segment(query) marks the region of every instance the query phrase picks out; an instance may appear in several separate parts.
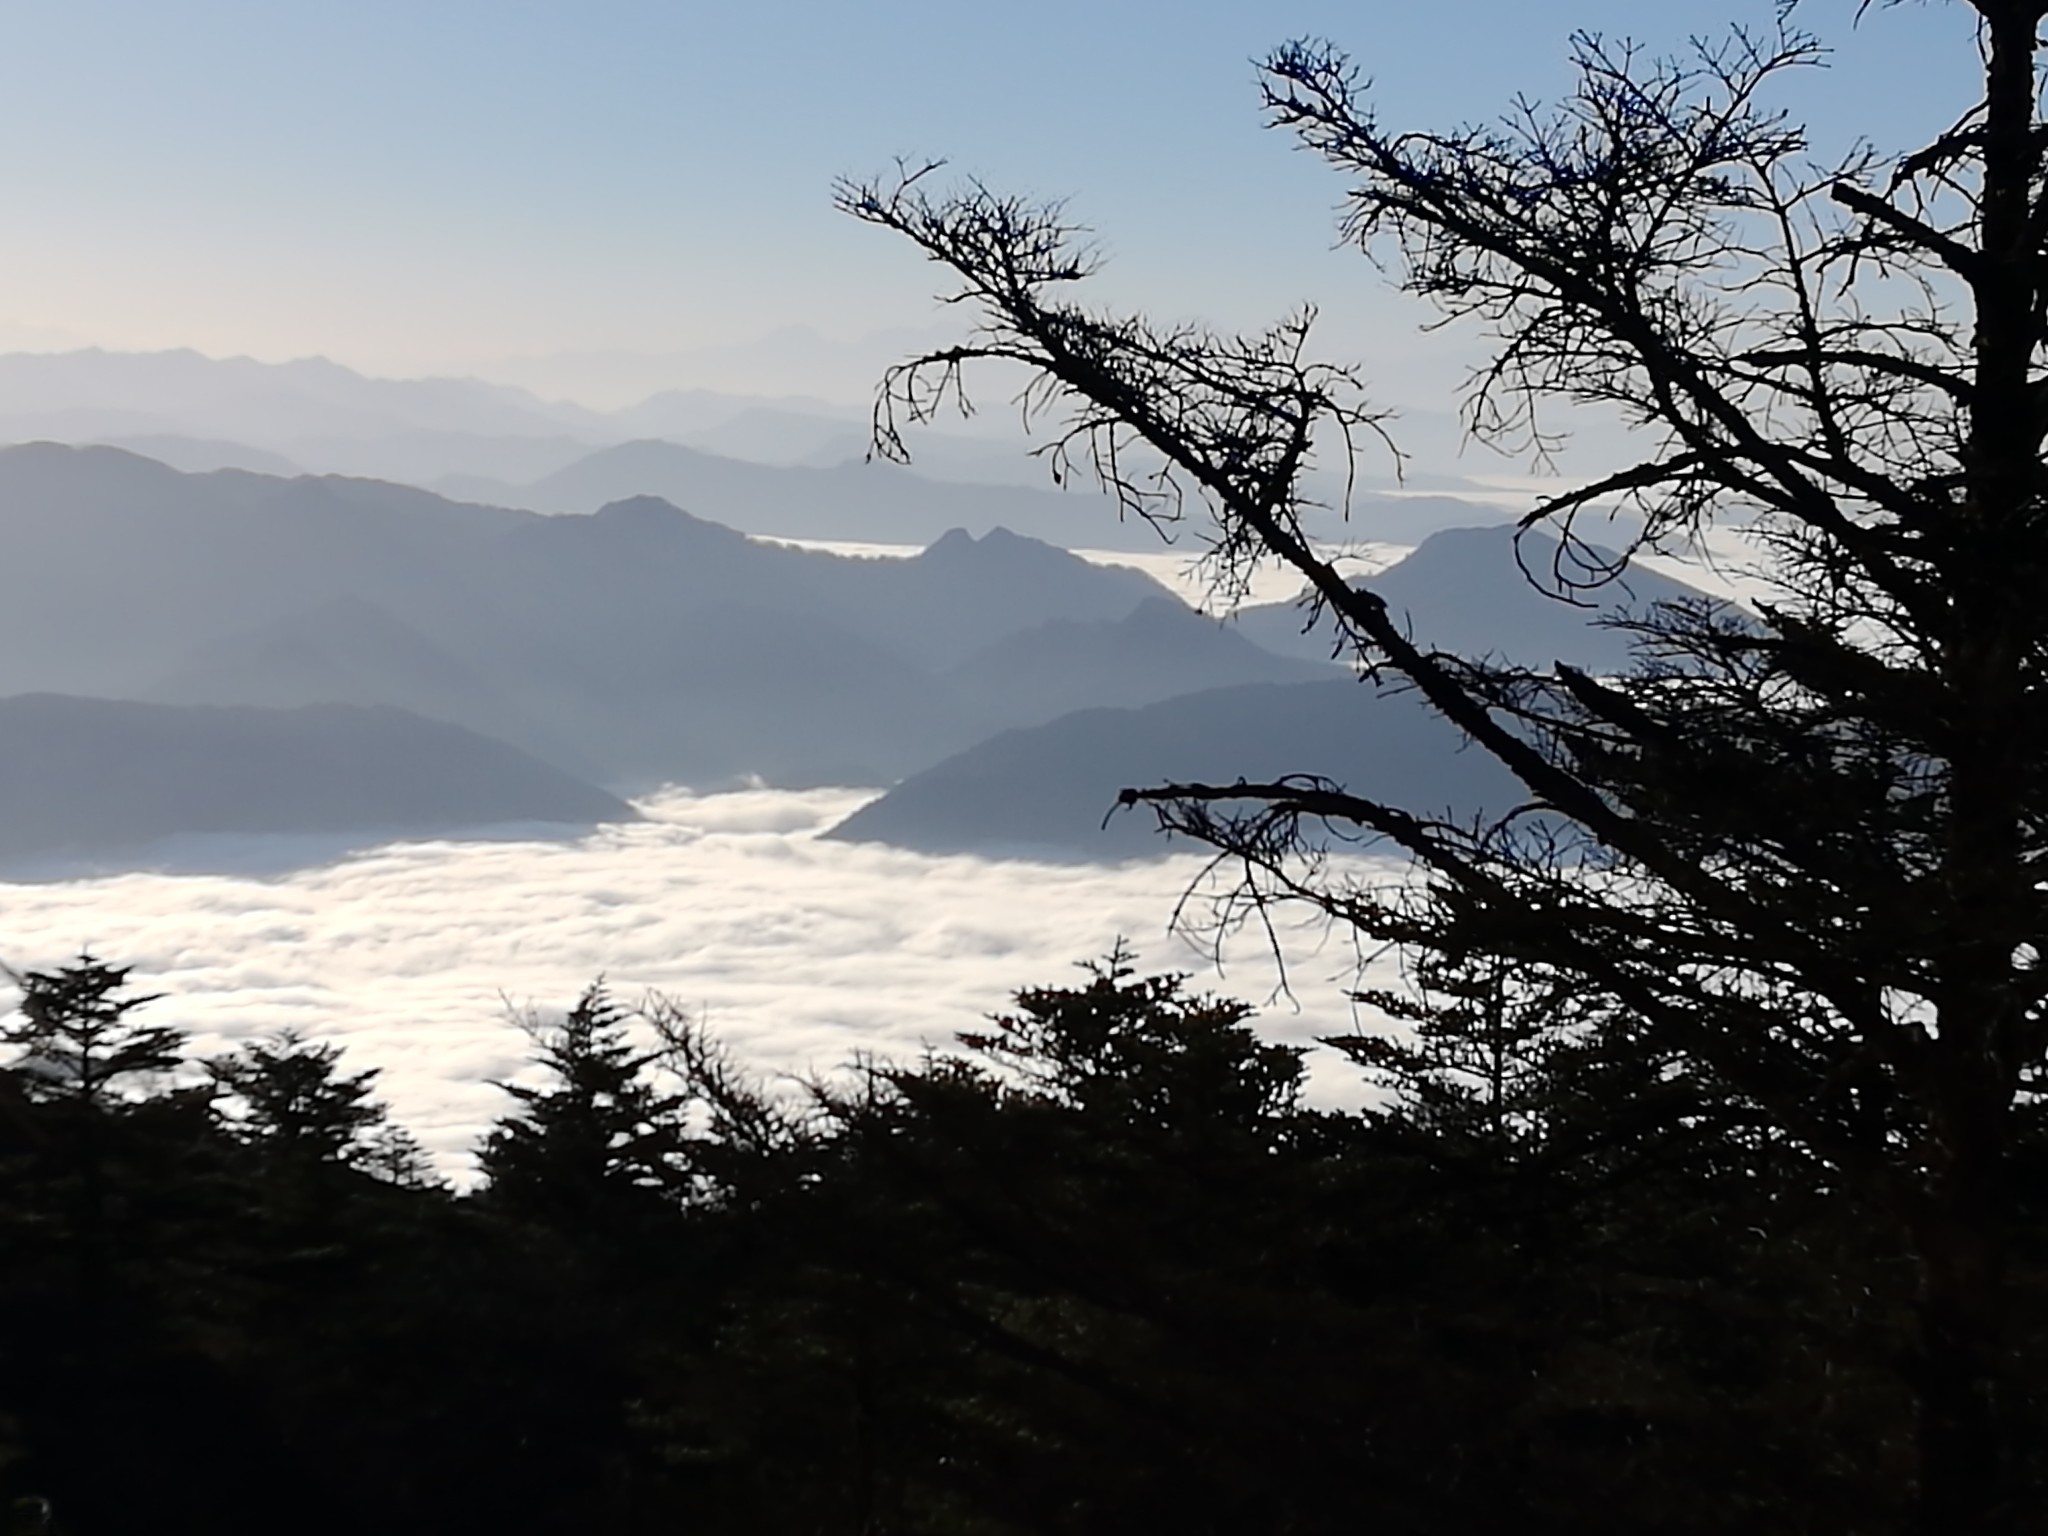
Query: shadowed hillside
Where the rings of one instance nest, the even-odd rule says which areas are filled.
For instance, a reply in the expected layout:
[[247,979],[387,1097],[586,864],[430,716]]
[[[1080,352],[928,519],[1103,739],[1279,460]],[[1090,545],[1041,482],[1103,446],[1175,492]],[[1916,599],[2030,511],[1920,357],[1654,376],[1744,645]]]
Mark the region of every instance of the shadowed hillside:
[[123,850],[181,833],[447,832],[508,821],[583,825],[636,818],[631,806],[497,742],[395,709],[324,705],[288,710],[157,705],[29,694],[0,701],[0,859],[47,853]]
[[1427,812],[1447,811],[1458,817],[1506,810],[1522,799],[1511,776],[1492,759],[1464,749],[1458,733],[1411,694],[1377,692],[1366,682],[1340,681],[1214,689],[1137,709],[1085,709],[1032,729],[1009,731],[911,777],[851,816],[828,835],[931,852],[1027,853],[1086,859],[1112,859],[1173,851],[1147,811],[1113,812],[1120,789],[1164,782],[1257,780],[1310,772]]

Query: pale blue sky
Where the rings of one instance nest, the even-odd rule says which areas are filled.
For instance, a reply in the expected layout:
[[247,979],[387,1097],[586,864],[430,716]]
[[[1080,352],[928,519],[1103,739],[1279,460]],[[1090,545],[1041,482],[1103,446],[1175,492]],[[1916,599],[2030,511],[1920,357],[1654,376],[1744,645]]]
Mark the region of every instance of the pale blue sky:
[[[1328,247],[1338,180],[1259,125],[1250,60],[1293,35],[1332,36],[1375,75],[1388,119],[1431,126],[1493,114],[1517,88],[1541,95],[1561,88],[1566,32],[1578,25],[1667,45],[1734,20],[1769,24],[1771,0],[1563,0],[1559,3],[1053,0],[1017,3],[587,0],[0,0],[0,345],[189,346],[275,358],[320,353],[379,372],[472,371],[554,378],[504,361],[560,353],[684,353],[725,346],[741,386],[802,388],[806,347],[791,343],[764,365],[744,344],[784,326],[844,339],[933,323],[932,278],[905,249],[828,211],[831,178],[883,169],[894,154],[944,155],[1001,187],[1068,196],[1113,254],[1108,293],[1243,324],[1315,297],[1331,312],[1333,337],[1407,367],[1411,314],[1392,330],[1365,265]],[[1852,29],[1853,0],[1807,0],[1802,19],[1842,50],[1840,67],[1805,96],[1825,137],[1909,141],[1960,102],[1970,47],[1961,7],[1939,0],[1876,13]],[[596,363],[561,379],[601,379]]]

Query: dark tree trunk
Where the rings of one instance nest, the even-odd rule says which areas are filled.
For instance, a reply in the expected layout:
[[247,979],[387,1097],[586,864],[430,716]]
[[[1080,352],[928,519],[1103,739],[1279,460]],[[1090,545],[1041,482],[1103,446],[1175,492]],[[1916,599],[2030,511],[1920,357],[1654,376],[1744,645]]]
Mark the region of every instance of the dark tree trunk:
[[1927,1536],[1995,1536],[2040,1529],[2040,1512],[2016,1507],[2011,1476],[2010,1444],[2001,1388],[2005,1367],[2004,1259],[1989,1180],[1975,1169],[1948,1179],[1934,1197],[1942,1208],[1920,1232],[1919,1348],[1915,1375],[1919,1485],[1918,1531]]

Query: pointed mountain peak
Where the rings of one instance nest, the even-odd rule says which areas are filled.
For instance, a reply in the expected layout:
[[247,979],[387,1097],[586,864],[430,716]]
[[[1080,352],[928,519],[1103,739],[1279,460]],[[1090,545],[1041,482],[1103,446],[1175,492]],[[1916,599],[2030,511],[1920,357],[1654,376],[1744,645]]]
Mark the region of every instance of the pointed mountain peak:
[[932,542],[922,553],[922,557],[951,558],[973,551],[977,541],[964,527],[954,527]]

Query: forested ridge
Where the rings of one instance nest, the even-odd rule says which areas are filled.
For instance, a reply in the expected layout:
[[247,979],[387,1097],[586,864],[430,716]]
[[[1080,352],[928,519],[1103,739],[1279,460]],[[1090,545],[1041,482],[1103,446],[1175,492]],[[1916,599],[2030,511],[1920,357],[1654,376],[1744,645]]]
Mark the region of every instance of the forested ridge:
[[[789,1093],[751,1080],[692,1019],[657,997],[631,1012],[599,986],[533,1033],[538,1077],[509,1090],[468,1190],[441,1183],[335,1049],[283,1034],[202,1062],[123,970],[91,958],[27,976],[0,1096],[0,1406],[12,1531],[196,1533],[406,1531],[1056,1532],[1631,1531],[1903,1529],[1913,1410],[1891,1367],[1907,1347],[1914,1267],[1815,1160],[1634,1040],[1626,1020],[1492,1006],[1484,976],[1438,979],[1455,1004],[1410,1036],[1335,1041],[1386,1091],[1378,1108],[1342,1114],[1303,1105],[1301,1051],[1260,1041],[1249,1008],[1140,971],[1122,951],[964,1031],[954,1050]],[[2018,1234],[2023,1286],[2038,1293],[2047,1225],[2035,1195]],[[2037,1174],[2048,1151],[2035,1115],[2019,1157]],[[2043,1340],[2027,1336],[2015,1376],[2035,1375]]]

